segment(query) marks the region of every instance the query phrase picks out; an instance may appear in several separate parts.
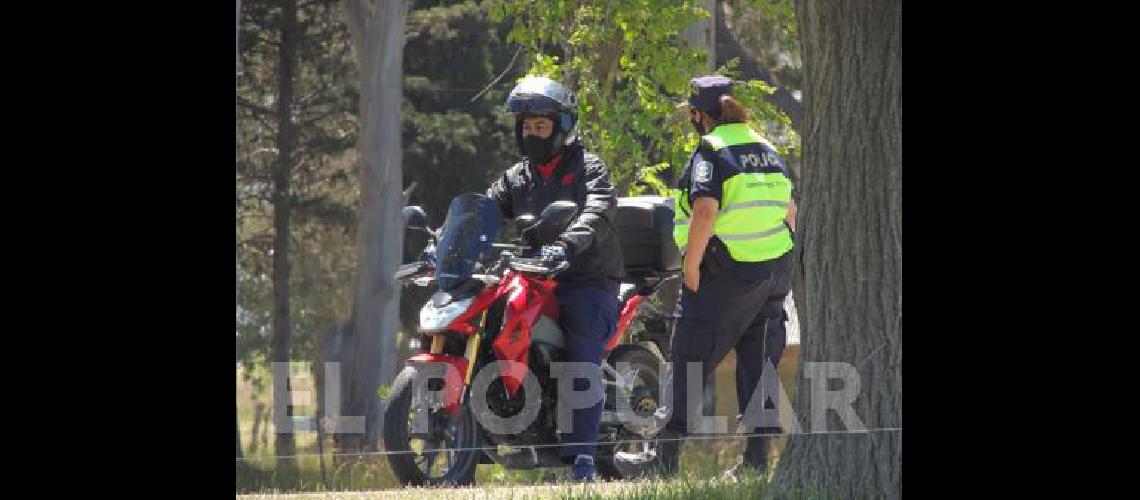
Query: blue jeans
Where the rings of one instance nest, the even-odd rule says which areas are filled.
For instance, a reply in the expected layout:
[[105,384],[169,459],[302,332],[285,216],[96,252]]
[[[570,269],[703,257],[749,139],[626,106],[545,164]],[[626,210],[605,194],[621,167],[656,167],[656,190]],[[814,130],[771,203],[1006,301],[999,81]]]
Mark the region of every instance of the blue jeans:
[[[605,342],[615,331],[619,313],[618,292],[620,283],[616,278],[597,281],[559,284],[556,293],[560,309],[560,323],[565,335],[566,362],[589,362],[597,365],[601,364]],[[573,429],[571,433],[559,434],[562,443],[596,443],[604,400],[589,408],[575,409],[572,414]],[[581,444],[561,447],[560,454],[564,457],[573,457],[579,454],[596,455],[596,444]],[[576,378],[573,386],[576,391],[590,390],[589,383],[586,379]]]

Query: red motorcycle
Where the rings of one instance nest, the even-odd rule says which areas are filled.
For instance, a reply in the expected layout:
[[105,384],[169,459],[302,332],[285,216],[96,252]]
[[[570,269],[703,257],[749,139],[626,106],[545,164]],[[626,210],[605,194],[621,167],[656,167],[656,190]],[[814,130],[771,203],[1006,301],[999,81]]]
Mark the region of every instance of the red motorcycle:
[[[490,198],[473,193],[454,198],[443,226],[436,232],[427,227],[427,217],[419,207],[405,207],[406,226],[427,232],[432,238],[420,261],[403,265],[396,275],[399,282],[440,286],[420,311],[421,352],[409,358],[394,383],[384,416],[383,438],[386,451],[407,451],[387,456],[398,480],[409,485],[473,484],[477,464],[495,462],[513,470],[568,465],[559,457],[556,427],[557,381],[550,373],[551,363],[564,360],[564,345],[555,290],[558,275],[568,263],[532,257],[543,243],[551,242],[576,215],[577,205],[568,201],[553,202],[540,215],[515,218],[520,237],[507,244],[491,243],[500,224],[498,208]],[[667,353],[666,315],[646,301],[667,282],[676,282],[681,260],[672,239],[672,206],[666,199],[654,197],[619,198],[617,224],[628,276],[621,286],[619,323],[607,343],[601,369],[605,395],[596,464],[603,478],[625,478],[645,474],[658,465],[653,427],[629,425],[629,413],[648,420],[659,404],[660,369]],[[507,432],[481,423],[489,419],[510,419],[526,412],[534,418],[527,427]],[[478,258],[492,249],[502,250],[497,259],[484,265]],[[494,378],[480,385],[484,366]]]

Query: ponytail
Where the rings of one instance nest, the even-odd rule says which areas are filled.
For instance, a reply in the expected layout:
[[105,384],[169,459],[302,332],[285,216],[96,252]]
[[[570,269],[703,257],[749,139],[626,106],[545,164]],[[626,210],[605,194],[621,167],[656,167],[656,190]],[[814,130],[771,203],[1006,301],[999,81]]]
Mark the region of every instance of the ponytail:
[[747,123],[749,120],[748,112],[741,104],[730,95],[725,94],[719,97],[720,116],[718,122],[722,124],[727,123]]

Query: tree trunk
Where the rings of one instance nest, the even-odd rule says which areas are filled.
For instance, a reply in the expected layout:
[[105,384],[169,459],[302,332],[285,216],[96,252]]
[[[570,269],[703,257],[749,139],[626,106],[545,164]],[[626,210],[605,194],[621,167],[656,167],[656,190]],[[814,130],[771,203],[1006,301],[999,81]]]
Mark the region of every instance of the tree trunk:
[[[293,167],[296,133],[292,117],[292,110],[294,98],[294,78],[297,56],[298,29],[296,0],[282,0],[281,28],[281,43],[278,78],[277,115],[277,160],[272,174],[274,215],[273,274],[273,301],[271,362],[286,363],[290,360],[291,342],[291,329],[289,311],[290,247],[290,173]],[[287,385],[274,384],[274,410],[281,409],[286,413],[275,417],[275,455],[293,455],[295,450],[289,409],[290,403]],[[281,428],[284,422],[290,423]]]
[[707,72],[711,74],[717,67],[717,31],[714,25],[717,18],[717,12],[719,8],[719,0],[703,0],[704,7],[711,17],[697,21],[683,29],[682,33],[690,46],[696,48],[704,48],[708,54],[707,65]]
[[250,454],[256,454],[258,449],[259,432],[261,428],[261,424],[263,417],[263,411],[264,405],[257,401],[255,396],[254,403],[254,417],[251,433]]
[[240,417],[237,410],[235,405],[235,424],[236,446],[236,458],[240,459],[243,458],[242,446],[241,442],[240,429]]
[[240,34],[241,0],[236,0],[235,25],[235,70],[240,76]]
[[[793,436],[775,478],[777,486],[801,486],[811,482],[845,498],[897,498],[901,496],[901,431],[874,431],[883,428],[902,428],[901,347],[901,2],[894,0],[855,2],[836,0],[806,0],[796,5],[805,65],[805,103],[804,164],[800,195],[796,300],[802,328],[801,347],[806,370],[812,362],[845,362],[857,368],[860,388],[852,409],[870,433]],[[831,411],[825,429],[811,426],[811,381],[797,383],[795,412],[806,432],[847,431]]]
[[601,94],[607,97],[612,96],[614,85],[617,79],[620,60],[622,53],[624,39],[621,30],[617,28],[615,37],[607,42],[600,45],[597,58],[593,67],[593,71],[596,81],[600,82],[601,88]]
[[269,442],[268,437],[269,433],[271,413],[268,409],[264,409],[262,415],[262,423],[260,431],[260,441],[263,449],[267,449]]
[[[240,0],[236,0],[235,27],[235,77],[240,74],[240,49],[239,45],[240,37]],[[238,291],[240,284],[238,273],[240,269],[238,250],[239,247],[235,247],[235,262],[236,266],[235,273],[235,293],[236,305],[240,306],[240,295]],[[243,457],[240,434],[240,417],[235,406],[236,434],[236,454],[239,459]],[[239,109],[235,108],[235,120]],[[240,195],[235,192],[235,200]]]
[[375,450],[378,443],[382,416],[377,388],[392,377],[396,364],[394,347],[398,321],[399,289],[393,277],[401,259],[404,227],[400,214],[402,206],[402,173],[401,114],[403,73],[402,64],[406,18],[409,4],[405,0],[374,2],[360,0],[348,0],[345,4],[361,81],[360,110],[359,174],[361,189],[357,233],[359,264],[354,293],[352,330],[342,354],[342,416],[365,416],[366,434],[338,434],[338,444],[344,451]]

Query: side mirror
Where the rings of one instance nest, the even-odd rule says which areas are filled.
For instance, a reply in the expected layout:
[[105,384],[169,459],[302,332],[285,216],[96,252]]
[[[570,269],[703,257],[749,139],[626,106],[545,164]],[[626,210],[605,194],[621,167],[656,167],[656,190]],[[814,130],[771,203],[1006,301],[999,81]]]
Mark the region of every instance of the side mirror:
[[419,206],[405,206],[402,210],[402,214],[405,226],[412,229],[427,229],[428,223],[428,219],[424,210]]

